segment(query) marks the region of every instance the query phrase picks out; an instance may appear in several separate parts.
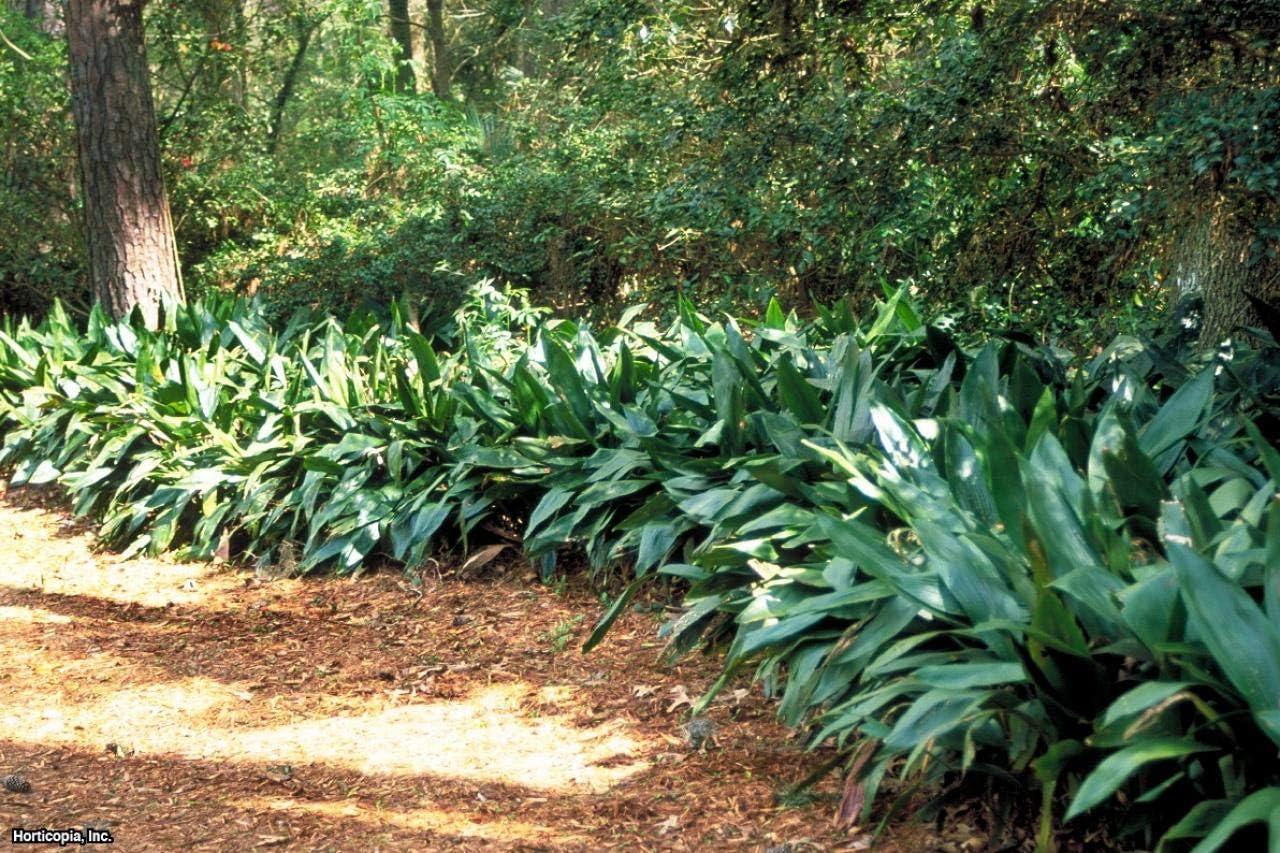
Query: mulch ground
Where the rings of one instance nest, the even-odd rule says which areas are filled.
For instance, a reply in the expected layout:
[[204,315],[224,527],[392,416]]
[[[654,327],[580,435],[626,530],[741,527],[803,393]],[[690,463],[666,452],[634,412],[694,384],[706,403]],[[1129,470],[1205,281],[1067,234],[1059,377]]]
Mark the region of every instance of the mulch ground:
[[[585,657],[577,651],[602,606],[586,588],[536,584],[523,563],[494,561],[478,581],[429,571],[417,587],[389,570],[354,581],[336,578],[265,580],[229,567],[117,556],[97,550],[88,527],[71,519],[55,492],[20,488],[0,497],[0,774],[19,772],[33,787],[27,795],[0,790],[0,830],[86,827],[106,828],[121,850],[238,850],[273,847],[303,850],[859,850],[874,843],[865,832],[834,827],[839,780],[826,781],[806,800],[779,803],[777,795],[824,760],[774,721],[772,708],[748,681],[724,691],[707,713],[717,726],[715,742],[693,751],[681,730],[691,704],[719,675],[716,658],[694,656],[665,665],[656,636],[660,613],[628,611],[601,646]],[[986,841],[961,821],[939,836],[909,823],[874,844],[878,850],[982,849]]]

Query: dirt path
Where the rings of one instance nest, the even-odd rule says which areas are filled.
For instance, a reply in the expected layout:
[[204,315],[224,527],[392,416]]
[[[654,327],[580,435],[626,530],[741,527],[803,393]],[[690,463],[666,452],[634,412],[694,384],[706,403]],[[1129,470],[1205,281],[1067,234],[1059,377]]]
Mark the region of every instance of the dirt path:
[[585,590],[556,591],[517,576],[527,570],[514,564],[495,580],[429,580],[417,591],[392,572],[357,582],[333,579],[268,582],[217,567],[95,554],[92,538],[48,492],[25,489],[0,497],[0,775],[20,771],[34,787],[29,795],[0,791],[0,829],[29,828],[107,827],[121,850],[242,850],[265,846],[304,850],[813,850],[864,849],[866,838],[833,832],[831,789],[806,806],[780,807],[774,794],[815,765],[752,690],[727,691],[709,712],[720,728],[716,746],[692,752],[681,735],[682,714],[716,675],[715,661],[697,656],[671,668],[659,665],[655,615],[629,612],[602,647],[585,657],[576,650],[600,606]]

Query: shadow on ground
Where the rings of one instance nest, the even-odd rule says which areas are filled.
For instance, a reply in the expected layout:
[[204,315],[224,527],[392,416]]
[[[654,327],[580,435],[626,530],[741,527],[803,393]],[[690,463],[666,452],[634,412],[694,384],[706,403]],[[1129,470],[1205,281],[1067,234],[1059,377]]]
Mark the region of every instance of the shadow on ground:
[[415,590],[390,573],[357,583],[334,579],[263,582],[212,566],[117,558],[96,552],[84,530],[41,497],[19,492],[0,499],[0,542],[11,542],[0,575],[0,772],[22,772],[34,787],[29,795],[0,792],[0,827],[110,825],[124,850],[293,848],[303,850],[565,849],[760,849],[790,841],[793,850],[860,849],[867,840],[831,831],[831,791],[804,808],[779,808],[773,795],[813,764],[747,687],[726,691],[710,712],[722,731],[713,750],[692,752],[680,733],[690,702],[718,675],[712,658],[660,665],[653,616],[628,612],[602,647],[586,658],[575,651],[600,606],[585,589],[562,594],[511,577],[483,583],[440,582]]

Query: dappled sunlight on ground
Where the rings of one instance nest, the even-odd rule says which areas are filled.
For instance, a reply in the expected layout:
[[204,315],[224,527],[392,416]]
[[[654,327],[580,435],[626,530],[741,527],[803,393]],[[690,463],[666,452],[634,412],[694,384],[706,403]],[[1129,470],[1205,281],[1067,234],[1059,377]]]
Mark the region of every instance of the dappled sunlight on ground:
[[512,564],[507,577],[485,582],[434,581],[415,588],[392,572],[354,582],[330,578],[265,582],[228,568],[119,557],[95,551],[91,538],[40,490],[0,497],[0,773],[22,772],[32,784],[31,794],[0,796],[0,826],[110,826],[125,850],[235,850],[267,846],[303,850],[756,850],[792,839],[812,850],[847,849],[857,839],[830,829],[835,787],[801,808],[779,806],[774,794],[817,762],[773,720],[773,710],[752,689],[727,690],[709,710],[723,731],[714,750],[693,752],[680,734],[690,703],[719,673],[714,659],[699,656],[670,666],[659,661],[652,613],[623,613],[607,642],[587,657],[575,651],[601,610],[598,596],[588,589],[559,590],[529,582],[525,564]]
[[408,829],[447,833],[453,836],[471,839],[513,840],[553,842],[558,846],[568,844],[582,844],[588,840],[583,836],[557,831],[552,827],[507,819],[496,821],[479,821],[453,811],[427,808],[417,808],[398,811],[363,807],[353,802],[305,802],[290,798],[251,798],[238,804],[244,808],[259,811],[297,812],[332,818],[354,820],[376,827],[382,827],[389,824]]
[[[543,701],[568,698],[567,690],[541,691],[524,681],[487,686],[455,699],[395,706],[380,698],[364,700],[365,713],[320,716],[300,715],[283,722],[261,725],[269,698],[256,696],[243,684],[225,684],[203,677],[149,683],[128,683],[154,675],[108,653],[76,659],[42,647],[7,626],[31,624],[34,620],[0,620],[0,640],[8,652],[0,662],[0,681],[9,687],[0,696],[0,738],[27,744],[56,743],[101,750],[109,742],[139,753],[174,754],[189,758],[303,764],[317,761],[370,774],[430,774],[520,785],[538,790],[605,789],[646,766],[636,757],[641,745],[614,723],[578,728],[565,715],[542,715],[525,709],[531,697]],[[76,694],[71,679],[97,686],[95,695]]]
[[[153,559],[119,560],[115,555],[95,553],[90,538],[73,534],[83,531],[85,525],[61,512],[45,508],[34,500],[27,500],[20,513],[0,513],[0,545],[3,549],[3,559],[0,563],[0,585],[63,595],[89,595],[112,601],[150,606],[162,606],[166,604],[195,604],[205,600],[218,589],[235,584],[235,579],[220,572],[211,564],[185,563]],[[24,498],[39,493],[24,491]]]
[[0,606],[0,625],[7,621],[29,623],[66,624],[72,621],[70,617],[40,608],[4,606]]
[[[344,717],[309,720],[283,726],[227,733],[224,741],[234,754],[261,760],[311,760],[349,766],[366,774],[439,774],[457,778],[515,784],[534,789],[552,791],[584,787],[600,792],[647,766],[635,758],[640,744],[611,725],[575,729],[564,717],[529,718],[521,709],[521,700],[531,692],[528,685],[514,684],[483,689],[461,700],[399,707],[360,717]],[[626,762],[615,766],[594,766],[597,762],[622,758]]]

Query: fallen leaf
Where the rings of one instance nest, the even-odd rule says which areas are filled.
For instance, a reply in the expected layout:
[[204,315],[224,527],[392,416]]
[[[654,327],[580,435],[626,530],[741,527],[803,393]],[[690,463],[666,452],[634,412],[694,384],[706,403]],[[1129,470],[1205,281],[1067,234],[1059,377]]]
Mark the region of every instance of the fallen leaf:
[[838,828],[849,828],[855,824],[865,804],[866,789],[860,777],[863,768],[876,750],[877,743],[873,740],[864,740],[859,746],[855,757],[847,776],[841,802],[836,815],[835,823]]
[[503,551],[510,546],[506,542],[488,546],[472,554],[463,564],[460,568],[459,573],[464,574],[484,566],[493,560]]
[[694,703],[687,690],[684,686],[676,686],[669,689],[673,698],[671,703],[667,707],[667,713],[671,713],[677,709],[686,705],[692,707]]
[[258,835],[259,841],[254,847],[262,847],[278,845],[288,842],[291,836],[279,835]]

